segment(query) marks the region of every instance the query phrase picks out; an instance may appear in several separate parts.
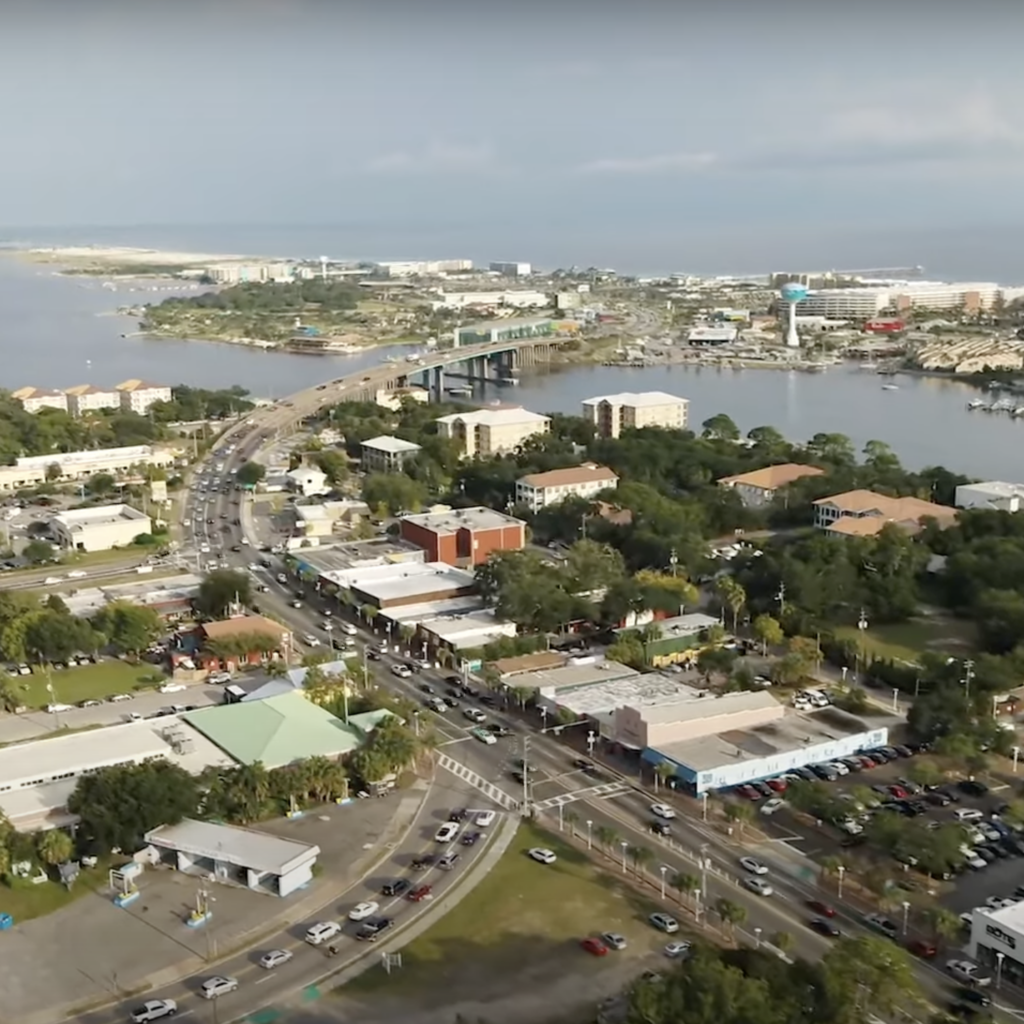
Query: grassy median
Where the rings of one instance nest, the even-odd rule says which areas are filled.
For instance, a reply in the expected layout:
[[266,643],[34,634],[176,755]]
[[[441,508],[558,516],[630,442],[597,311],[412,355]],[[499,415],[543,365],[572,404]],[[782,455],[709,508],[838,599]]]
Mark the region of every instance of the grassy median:
[[[12,685],[25,707],[42,708],[53,702],[72,704],[91,699],[101,700],[117,693],[131,693],[141,688],[154,685],[154,681],[164,676],[157,667],[151,664],[132,665],[122,661],[106,660],[95,664],[81,665],[51,671],[49,680],[43,670],[37,666],[32,675],[12,677]],[[54,698],[49,694],[48,684],[52,680]]]
[[[498,986],[519,987],[535,977],[601,970],[601,962],[580,949],[581,938],[607,931],[622,933],[630,948],[611,956],[622,958],[643,955],[658,945],[657,935],[644,920],[654,908],[613,874],[597,870],[582,852],[535,826],[521,825],[510,847],[492,871],[466,896],[426,932],[401,948],[403,966],[389,976],[376,964],[338,991],[343,996],[386,990],[389,994],[445,997],[458,990],[460,1000],[491,992]],[[526,855],[535,846],[550,848],[559,856],[555,865],[540,865]]]

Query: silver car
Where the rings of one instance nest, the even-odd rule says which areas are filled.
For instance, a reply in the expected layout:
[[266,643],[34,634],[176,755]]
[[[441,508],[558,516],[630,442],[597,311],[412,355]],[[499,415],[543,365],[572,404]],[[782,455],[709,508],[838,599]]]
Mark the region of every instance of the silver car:
[[210,1000],[214,999],[237,990],[239,986],[238,980],[232,977],[218,976],[204,982],[200,991],[203,998]]

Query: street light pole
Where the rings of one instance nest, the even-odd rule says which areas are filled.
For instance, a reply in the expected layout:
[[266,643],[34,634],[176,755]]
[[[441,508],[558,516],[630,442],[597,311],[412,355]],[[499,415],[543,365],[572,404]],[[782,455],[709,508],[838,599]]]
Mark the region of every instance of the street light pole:
[[995,986],[998,990],[1001,986],[1001,982],[1003,963],[1006,954],[998,950],[995,954],[997,962],[997,969]]
[[592,848],[592,831],[593,821],[588,819],[586,822],[587,832],[587,848],[589,852]]
[[622,853],[622,870],[624,874],[627,869],[627,855],[628,843],[625,839],[620,841]]
[[666,874],[668,869],[667,865],[662,864],[659,868],[661,879],[661,898],[664,902],[666,895]]
[[704,792],[702,795],[702,821],[707,822],[708,806],[708,793]]
[[903,901],[902,905],[903,911],[903,925],[902,932],[904,936],[906,935],[908,930],[909,912],[911,905],[909,901]]
[[843,884],[843,880],[845,872],[845,866],[839,864],[837,868],[838,882],[838,899],[842,900]]
[[755,927],[754,930],[756,947],[755,948],[759,949],[761,944],[761,939],[762,927]]

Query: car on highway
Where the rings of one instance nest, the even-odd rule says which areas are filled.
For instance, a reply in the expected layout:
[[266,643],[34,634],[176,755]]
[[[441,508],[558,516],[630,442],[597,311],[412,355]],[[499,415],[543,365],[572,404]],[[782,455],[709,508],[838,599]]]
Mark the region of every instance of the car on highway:
[[809,927],[828,938],[838,938],[841,934],[840,929],[830,920],[826,918],[814,918],[809,923]]
[[581,940],[581,948],[588,953],[592,955],[601,957],[607,955],[609,951],[608,947],[598,938],[588,937]]
[[649,823],[649,831],[653,834],[663,837],[669,837],[672,831],[670,826],[667,822],[660,820],[654,820]]
[[211,1000],[230,993],[237,990],[239,986],[237,978],[226,976],[216,976],[209,979],[203,983],[200,989],[200,993],[204,999]]
[[441,825],[435,834],[434,838],[437,843],[449,843],[456,837],[459,831],[459,823],[450,821]]
[[768,897],[773,894],[773,890],[770,884],[760,877],[750,876],[743,880],[744,887],[750,891],[762,897]]
[[432,887],[429,885],[422,885],[417,887],[408,893],[407,898],[413,902],[420,902],[432,895]]
[[807,903],[808,908],[815,912],[819,916],[828,918],[832,918],[836,916],[836,910],[828,904],[819,900],[809,900]]
[[342,632],[349,636],[356,636],[358,633],[357,627],[350,623],[346,622],[342,622],[338,624]]
[[683,940],[679,940],[668,943],[664,948],[663,952],[666,957],[674,959],[687,959],[691,953],[692,947],[691,943]]
[[312,945],[319,945],[326,941],[335,937],[340,934],[342,930],[341,926],[338,922],[333,921],[329,922],[322,922],[315,924],[308,929],[303,940]]
[[400,896],[406,893],[412,887],[412,883],[407,879],[402,878],[386,883],[381,888],[382,896],[391,897]]
[[365,921],[370,918],[381,908],[380,904],[375,900],[370,899],[360,903],[356,903],[348,913],[348,921]]
[[476,844],[482,836],[482,833],[478,831],[468,831],[462,835],[460,841],[462,846],[470,847]]
[[273,969],[289,961],[293,958],[293,952],[289,950],[279,949],[275,949],[270,951],[262,956],[258,962],[260,967],[267,970]]
[[624,936],[618,933],[606,932],[600,936],[601,941],[611,950],[621,951],[627,948],[627,941]]
[[651,925],[660,931],[671,934],[679,931],[679,924],[673,917],[665,913],[659,912],[655,912],[650,915],[648,919]]
[[470,707],[463,710],[464,717],[478,724],[482,723],[486,721],[486,715],[481,711],[479,709]]
[[460,854],[453,851],[449,851],[440,858],[437,865],[439,869],[448,871],[454,868],[460,858]]
[[427,870],[435,864],[436,859],[434,855],[430,854],[425,854],[417,856],[413,859],[410,865],[411,870],[419,872]]
[[965,985],[986,987],[991,984],[991,977],[987,976],[977,964],[966,960],[949,960],[946,965],[946,969],[952,976]]
[[544,848],[531,848],[528,852],[528,856],[535,861],[542,864],[549,865],[554,864],[557,859],[556,854],[551,850]]
[[406,679],[411,677],[413,673],[407,665],[401,664],[393,664],[390,670],[392,674],[399,678]]
[[768,872],[768,868],[764,863],[753,857],[746,856],[739,859],[740,865],[747,871],[755,875],[766,875]]
[[477,727],[471,730],[471,735],[486,745],[496,745],[497,739],[493,733],[484,728]]
[[379,916],[370,918],[360,927],[355,936],[358,941],[369,941],[374,942],[383,934],[394,926],[395,922],[393,918]]
[[492,810],[487,810],[477,814],[474,819],[474,824],[479,828],[485,828],[490,826],[496,820],[496,813]]
[[131,1011],[130,1018],[133,1024],[147,1024],[151,1022],[174,1016],[177,1012],[177,1003],[170,999],[158,999],[156,1000],[148,1000]]
[[876,913],[872,913],[865,916],[863,920],[866,926],[883,934],[892,939],[896,939],[899,933],[899,930],[895,923],[882,915]]
[[672,819],[676,817],[676,811],[670,806],[660,803],[654,803],[649,808],[651,813],[660,818],[667,819]]
[[311,634],[304,634],[302,638],[303,642],[310,647],[318,647],[321,645],[319,639]]

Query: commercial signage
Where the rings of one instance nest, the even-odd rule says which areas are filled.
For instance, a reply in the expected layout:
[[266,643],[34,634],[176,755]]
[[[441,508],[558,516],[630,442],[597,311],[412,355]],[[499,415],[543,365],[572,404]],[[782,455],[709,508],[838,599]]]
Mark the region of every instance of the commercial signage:
[[1014,950],[1016,949],[1016,938],[995,925],[986,925],[986,934],[991,938]]

